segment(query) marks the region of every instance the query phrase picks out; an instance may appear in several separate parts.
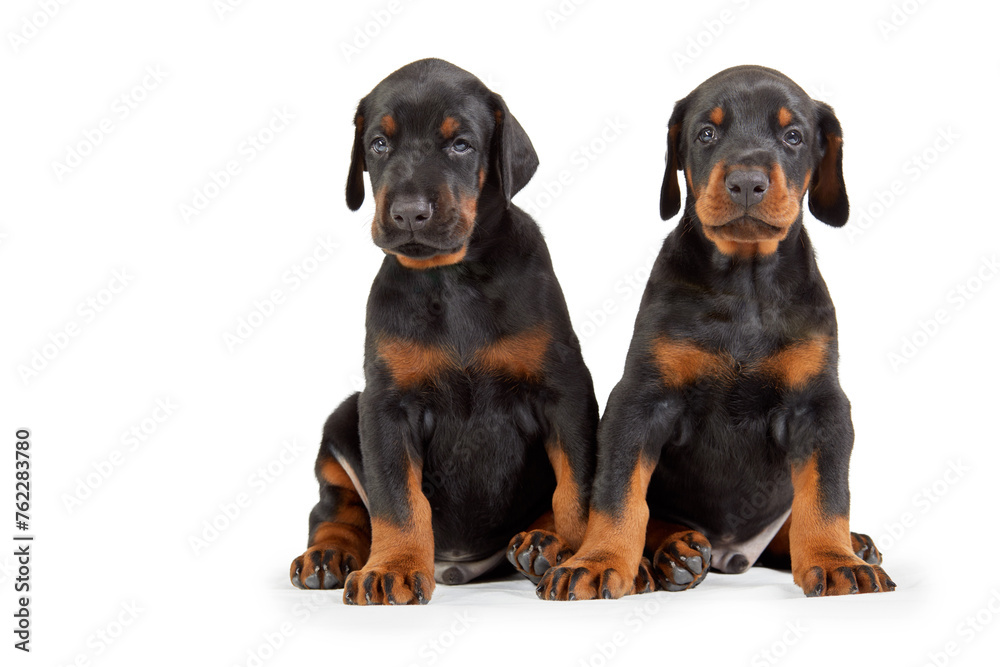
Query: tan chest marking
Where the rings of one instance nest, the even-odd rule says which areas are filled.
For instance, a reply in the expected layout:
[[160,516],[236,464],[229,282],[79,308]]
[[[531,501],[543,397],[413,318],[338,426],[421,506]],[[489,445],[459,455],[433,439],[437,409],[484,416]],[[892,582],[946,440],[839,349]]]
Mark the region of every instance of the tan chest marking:
[[663,337],[654,342],[652,353],[653,360],[659,371],[662,379],[667,386],[675,388],[692,384],[696,381],[705,378],[713,378],[723,380],[735,380],[735,362],[728,354],[708,352],[691,341],[671,339]]
[[428,345],[393,337],[387,337],[379,340],[377,344],[377,354],[385,363],[396,385],[404,389],[433,381],[447,370],[458,368],[453,353],[439,346]]
[[404,389],[419,385],[433,382],[446,372],[475,370],[525,380],[534,380],[542,377],[546,354],[551,342],[551,335],[544,326],[538,326],[510,336],[506,336],[476,350],[468,361],[463,361],[455,351],[445,347],[425,344],[393,337],[382,337],[377,344],[377,354],[385,363],[396,385]]
[[700,380],[708,379],[729,383],[736,380],[739,375],[766,375],[774,379],[777,385],[794,389],[802,389],[825,368],[828,357],[829,337],[817,337],[804,340],[785,347],[770,355],[742,366],[728,353],[708,351],[691,341],[661,337],[653,343],[652,359],[660,374],[662,381],[669,387],[676,388],[693,384]]
[[806,386],[810,380],[820,374],[827,363],[829,337],[815,337],[787,346],[754,364],[749,370],[766,374],[776,378],[779,384],[794,389],[800,389]]
[[551,343],[551,335],[545,327],[540,325],[510,336],[504,337],[476,351],[473,365],[487,372],[505,375],[518,379],[536,379],[542,376],[546,353]]

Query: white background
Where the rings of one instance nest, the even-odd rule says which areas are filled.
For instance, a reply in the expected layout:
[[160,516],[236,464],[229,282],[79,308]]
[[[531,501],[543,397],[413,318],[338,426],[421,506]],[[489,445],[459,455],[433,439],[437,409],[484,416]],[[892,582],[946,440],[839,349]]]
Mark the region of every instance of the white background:
[[[3,541],[13,545],[13,440],[19,426],[33,431],[32,654],[13,651],[13,546],[0,548],[4,664],[158,664],[241,665],[354,661],[382,665],[553,664],[840,664],[981,665],[998,652],[1000,581],[996,566],[997,277],[987,263],[1000,249],[996,210],[997,4],[909,1],[890,34],[893,1],[809,3],[774,0],[648,3],[590,0],[556,22],[557,1],[488,3],[412,0],[341,3],[249,0],[226,12],[221,2],[68,2],[47,19],[35,0],[15,0],[2,10],[0,182],[0,345]],[[602,406],[622,367],[648,265],[672,225],[657,218],[667,122],[673,102],[717,70],[749,62],[778,68],[836,109],[845,131],[845,166],[853,221],[840,230],[806,219],[839,314],[842,382],[853,404],[857,440],[852,465],[852,527],[875,536],[899,590],[893,594],[806,600],[786,573],[758,570],[732,578],[713,573],[696,591],[590,603],[555,604],[538,601],[529,582],[513,579],[454,588],[440,586],[427,608],[343,608],[339,592],[298,592],[287,581],[288,564],[305,548],[307,515],[318,494],[311,467],[325,416],[360,382],[365,299],[383,254],[370,243],[371,196],[358,214],[347,211],[343,196],[356,102],[393,69],[425,56],[443,57],[477,74],[504,97],[533,140],[542,167],[515,202],[534,212],[547,238]],[[276,289],[285,300],[233,351],[224,339]],[[241,171],[187,222],[180,210],[232,159]],[[295,117],[250,161],[244,142],[268,126],[276,108]],[[243,494],[246,508],[210,541],[203,531]],[[68,173],[56,173],[71,151],[89,153]],[[159,400],[177,405],[161,424],[151,420]],[[284,278],[303,265],[316,270],[300,285]],[[340,249],[313,263],[318,238]],[[375,34],[352,55],[344,52],[365,28]],[[122,269],[129,282],[118,294],[104,291]],[[573,182],[555,197],[548,195],[563,170]],[[87,147],[104,120],[111,131]],[[196,554],[191,537],[207,539]]]

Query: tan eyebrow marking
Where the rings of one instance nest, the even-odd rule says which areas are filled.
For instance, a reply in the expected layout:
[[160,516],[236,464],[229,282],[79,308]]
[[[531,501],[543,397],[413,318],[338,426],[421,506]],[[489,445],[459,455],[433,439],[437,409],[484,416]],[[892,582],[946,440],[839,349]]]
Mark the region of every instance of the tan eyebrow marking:
[[396,130],[396,124],[394,119],[389,115],[385,115],[381,120],[380,124],[381,128],[388,138],[391,138],[394,134]]
[[454,118],[449,116],[450,117],[445,118],[440,128],[441,134],[447,139],[452,139],[460,126],[459,121]]

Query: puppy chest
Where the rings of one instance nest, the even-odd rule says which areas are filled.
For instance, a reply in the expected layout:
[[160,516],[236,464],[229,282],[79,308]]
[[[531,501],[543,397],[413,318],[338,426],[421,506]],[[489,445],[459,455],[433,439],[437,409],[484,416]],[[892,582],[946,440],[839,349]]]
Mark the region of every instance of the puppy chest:
[[827,368],[830,353],[828,337],[818,336],[794,341],[762,354],[734,354],[727,350],[712,349],[691,340],[662,337],[653,342],[651,353],[651,361],[661,381],[666,388],[677,389],[700,386],[723,387],[727,388],[764,386],[778,389],[795,391],[804,389]]
[[394,336],[380,336],[376,343],[376,363],[386,371],[395,386],[402,390],[447,384],[486,377],[512,382],[537,383],[543,379],[552,340],[546,326],[534,326],[513,334],[475,343],[455,344],[426,343]]

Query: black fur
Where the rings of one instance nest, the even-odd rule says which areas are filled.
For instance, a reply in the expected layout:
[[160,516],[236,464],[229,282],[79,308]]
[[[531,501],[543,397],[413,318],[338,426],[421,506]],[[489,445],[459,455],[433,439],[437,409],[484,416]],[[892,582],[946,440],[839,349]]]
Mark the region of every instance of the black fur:
[[[431,504],[435,553],[456,561],[479,559],[503,550],[510,538],[550,508],[556,481],[544,447],[557,439],[571,463],[581,490],[590,489],[598,412],[592,384],[540,228],[510,200],[532,177],[538,163],[531,141],[502,99],[471,74],[443,61],[422,59],[388,76],[359,104],[346,192],[347,206],[356,210],[364,200],[363,171],[369,171],[374,194],[384,193],[373,229],[374,241],[388,253],[372,285],[367,308],[364,391],[349,398],[327,422],[319,458],[334,456],[355,468],[372,516],[400,526],[409,518],[406,483],[410,460],[420,463],[424,493]],[[541,325],[551,337],[538,377],[521,379],[479,370],[473,360],[484,347]],[[378,345],[387,338],[448,350],[461,365],[429,381],[406,387],[395,381]],[[388,211],[399,197],[424,197],[434,213],[427,226],[412,230],[392,225]],[[447,208],[444,198],[457,199],[477,192],[477,215],[470,233]],[[420,270],[406,267],[402,259],[428,260],[446,255],[464,244],[464,258],[453,264]],[[451,117],[461,128],[451,137],[442,136],[442,123]],[[332,514],[320,503],[314,511],[314,523]],[[393,132],[387,133],[380,119],[391,116]],[[373,151],[382,141],[388,146],[382,154]],[[455,151],[458,141],[469,145],[469,150]]]
[[[773,255],[748,257],[727,256],[705,235],[695,207],[696,197],[688,184],[685,210],[680,223],[664,242],[643,296],[622,380],[613,391],[599,429],[599,459],[591,508],[613,514],[622,508],[623,494],[640,451],[647,460],[658,462],[649,484],[648,499],[650,517],[699,528],[709,538],[749,539],[791,507],[790,463],[802,462],[816,451],[826,512],[846,516],[849,504],[847,469],[853,441],[849,402],[838,384],[835,310],[802,222],[802,211]],[[671,118],[666,170],[659,208],[664,219],[680,210],[678,171],[689,172],[699,190],[718,161],[768,166],[779,162],[790,182],[801,182],[823,159],[828,132],[840,137],[840,126],[829,106],[814,101],[783,75],[763,67],[738,67],[715,75],[678,103]],[[704,350],[732,355],[736,381],[724,382],[706,378],[680,388],[665,387],[650,354],[655,341],[663,337],[692,342]],[[801,389],[793,390],[751,370],[757,362],[794,343],[816,337],[829,337],[823,369]],[[843,185],[842,154],[836,160],[840,194],[833,208],[814,212],[821,220],[838,226],[846,222],[847,196]],[[696,138],[716,106],[727,110],[715,144],[705,146]],[[793,127],[805,135],[802,145],[791,150],[780,138]],[[779,129],[772,120],[783,106],[795,115],[794,124]]]

